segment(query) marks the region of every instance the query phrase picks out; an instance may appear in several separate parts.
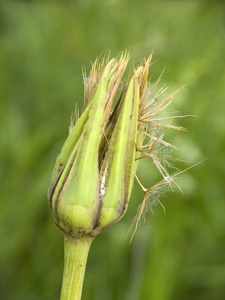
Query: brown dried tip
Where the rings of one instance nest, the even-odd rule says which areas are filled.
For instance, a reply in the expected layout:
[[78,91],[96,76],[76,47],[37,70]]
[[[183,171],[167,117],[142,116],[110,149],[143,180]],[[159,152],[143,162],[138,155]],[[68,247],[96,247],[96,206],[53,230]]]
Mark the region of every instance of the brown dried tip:
[[[176,177],[183,171],[179,171],[171,162],[178,159],[171,156],[170,153],[171,148],[175,148],[175,146],[164,140],[165,132],[169,129],[186,130],[182,127],[175,126],[171,124],[172,119],[176,118],[187,117],[185,116],[171,116],[165,115],[165,110],[171,103],[178,92],[182,90],[182,88],[164,97],[163,96],[167,88],[162,88],[157,91],[157,87],[162,75],[162,73],[153,85],[147,82],[149,68],[152,57],[151,54],[147,60],[144,59],[142,64],[136,71],[140,87],[139,123],[138,121],[137,152],[136,161],[148,157],[151,159],[163,178],[160,182],[156,183],[152,188],[144,188],[135,173],[135,177],[144,192],[144,198],[132,223],[131,229],[135,223],[135,229],[132,238],[137,229],[141,219],[145,214],[145,213],[148,208],[152,211],[153,204],[159,203],[165,212],[165,209],[160,200],[160,198],[168,189],[173,190],[176,185],[180,191],[181,189],[175,181]],[[172,168],[176,170],[174,174],[170,175],[168,169]]]

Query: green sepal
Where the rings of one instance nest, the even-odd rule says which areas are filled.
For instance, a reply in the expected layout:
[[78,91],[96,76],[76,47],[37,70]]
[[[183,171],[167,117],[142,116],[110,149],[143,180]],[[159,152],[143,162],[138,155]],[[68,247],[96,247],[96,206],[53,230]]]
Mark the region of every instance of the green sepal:
[[79,139],[83,130],[86,120],[87,120],[89,111],[90,111],[91,103],[90,103],[77,122],[73,128],[71,132],[67,138],[59,154],[56,159],[51,177],[51,182],[48,193],[48,199],[50,207],[53,205],[51,203],[52,199],[52,195],[55,189],[57,183],[67,163],[68,166],[69,157],[70,158]]
[[98,225],[95,232],[103,230],[118,220],[123,213],[125,211],[128,199],[125,198],[130,194],[131,186],[130,180],[133,181],[133,162],[128,162],[127,155],[128,153],[130,159],[134,157],[136,148],[135,143],[137,127],[137,122],[135,121],[138,116],[138,95],[139,95],[137,79],[134,75],[130,81],[130,82],[125,95],[116,125],[111,138],[108,151],[106,154],[101,170],[101,179],[102,191],[100,187],[102,194],[102,200],[100,214],[98,221]]

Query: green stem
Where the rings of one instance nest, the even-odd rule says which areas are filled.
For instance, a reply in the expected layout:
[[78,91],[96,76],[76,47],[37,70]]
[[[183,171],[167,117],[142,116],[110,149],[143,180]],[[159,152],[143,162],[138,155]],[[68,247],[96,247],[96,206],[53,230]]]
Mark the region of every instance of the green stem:
[[80,300],[81,298],[83,283],[88,254],[93,238],[94,237],[87,236],[78,238],[65,237],[64,242],[64,268],[62,286],[61,295],[60,300]]

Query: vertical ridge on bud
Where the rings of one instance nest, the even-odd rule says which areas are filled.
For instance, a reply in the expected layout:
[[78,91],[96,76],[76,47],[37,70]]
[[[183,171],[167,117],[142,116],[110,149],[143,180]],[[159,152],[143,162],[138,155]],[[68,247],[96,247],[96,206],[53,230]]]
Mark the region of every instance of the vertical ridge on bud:
[[[101,228],[107,227],[117,220],[121,215],[124,209],[125,187],[125,179],[127,171],[125,163],[126,162],[127,148],[129,141],[129,132],[133,115],[134,89],[134,85],[137,80],[134,75],[131,79],[124,97],[119,114],[116,125],[111,137],[108,150],[105,156],[103,164],[100,172],[101,176],[101,181],[104,181],[105,187],[105,192],[102,198],[100,213],[98,223],[98,227]],[[135,151],[135,144],[134,139],[132,147]],[[137,123],[136,126],[137,129]]]
[[140,92],[140,88],[138,82],[137,72],[134,70],[135,75],[134,76],[134,84],[132,108],[132,113],[130,123],[129,137],[127,147],[126,158],[125,165],[126,163],[125,182],[125,193],[124,210],[122,215],[126,212],[127,206],[131,193],[133,186],[133,181],[135,169],[135,164],[136,148],[138,129],[138,121],[140,100],[139,96]]
[[48,199],[50,208],[52,209],[52,201],[53,193],[55,193],[56,185],[59,180],[66,165],[66,164],[69,165],[68,161],[68,157],[70,157],[74,150],[79,139],[86,121],[88,116],[88,113],[90,109],[90,105],[88,106],[74,127],[63,146],[63,147],[58,156],[55,163],[51,178],[51,184],[48,193]]

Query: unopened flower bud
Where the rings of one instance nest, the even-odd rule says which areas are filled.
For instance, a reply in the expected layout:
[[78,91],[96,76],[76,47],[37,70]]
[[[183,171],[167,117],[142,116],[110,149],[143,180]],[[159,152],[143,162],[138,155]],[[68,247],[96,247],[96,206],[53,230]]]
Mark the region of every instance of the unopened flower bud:
[[133,71],[133,75],[127,79],[120,95],[118,89],[128,61],[127,56],[122,56],[118,62],[114,58],[108,62],[100,64],[96,62],[91,70],[90,77],[85,79],[84,111],[71,131],[56,161],[52,175],[48,198],[49,205],[56,223],[65,234],[77,237],[84,235],[94,236],[105,230],[122,217],[127,208],[132,189],[136,165],[135,161],[138,133],[138,123],[140,100],[146,84],[146,77],[147,69],[144,65]]

